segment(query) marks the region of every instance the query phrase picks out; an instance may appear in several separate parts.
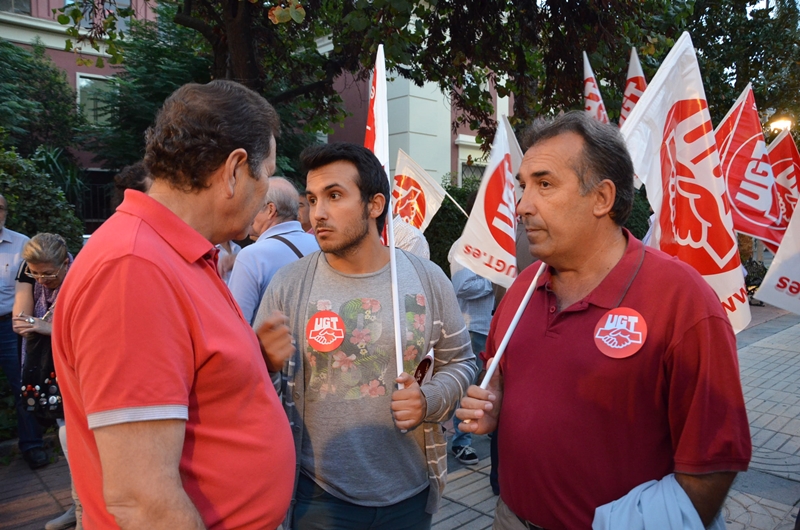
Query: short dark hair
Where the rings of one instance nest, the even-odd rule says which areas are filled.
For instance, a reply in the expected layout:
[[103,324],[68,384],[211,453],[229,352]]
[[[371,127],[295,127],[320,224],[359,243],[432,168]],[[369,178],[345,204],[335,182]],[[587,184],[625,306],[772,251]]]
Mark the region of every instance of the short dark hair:
[[525,152],[536,144],[569,132],[577,134],[583,139],[584,144],[581,155],[577,157],[575,171],[579,180],[582,194],[590,193],[602,180],[609,180],[614,183],[616,190],[615,201],[609,216],[621,227],[627,220],[632,210],[634,197],[634,167],[625,143],[616,125],[602,123],[589,116],[583,111],[571,111],[552,120],[538,119],[523,133],[522,148]]
[[280,121],[277,112],[262,96],[238,83],[227,80],[216,80],[204,85],[191,83],[178,88],[166,101],[158,113],[155,123],[146,133],[146,152],[144,160],[146,168],[153,178],[167,181],[174,187],[188,191],[206,188],[208,176],[225,162],[231,152],[239,148],[246,150],[251,174],[256,178],[261,164],[270,154],[270,140],[279,136]]
[[385,224],[390,202],[390,188],[387,174],[377,157],[368,149],[360,145],[343,142],[336,142],[327,144],[320,144],[307,147],[300,155],[301,166],[304,173],[340,161],[347,161],[356,166],[358,173],[357,185],[361,194],[362,203],[366,205],[375,194],[382,194],[386,200],[384,210],[376,220],[378,232],[382,233]]
[[123,202],[125,190],[132,189],[142,192],[147,192],[149,187],[148,179],[148,174],[143,161],[139,161],[122,169],[114,178],[114,192],[111,203],[113,210]]

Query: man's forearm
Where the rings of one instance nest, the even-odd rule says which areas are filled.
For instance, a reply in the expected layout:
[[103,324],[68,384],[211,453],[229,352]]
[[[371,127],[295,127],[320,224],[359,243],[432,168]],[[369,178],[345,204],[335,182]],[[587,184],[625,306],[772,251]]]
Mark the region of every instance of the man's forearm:
[[107,499],[107,508],[122,530],[147,528],[155,530],[168,529],[205,530],[205,526],[199,513],[183,489],[180,487],[167,492],[162,489],[159,490],[166,495],[149,495],[143,498],[127,499],[117,503],[112,499]]
[[699,475],[694,475],[675,473],[676,480],[687,494],[705,526],[709,526],[716,516],[723,504],[729,489],[736,475],[736,472],[721,472]]
[[182,419],[159,420],[118,424],[95,429],[94,433],[103,472],[103,494],[107,509],[122,529],[186,529],[193,530],[206,528],[197,510],[183,487],[179,469],[184,439],[185,423]]

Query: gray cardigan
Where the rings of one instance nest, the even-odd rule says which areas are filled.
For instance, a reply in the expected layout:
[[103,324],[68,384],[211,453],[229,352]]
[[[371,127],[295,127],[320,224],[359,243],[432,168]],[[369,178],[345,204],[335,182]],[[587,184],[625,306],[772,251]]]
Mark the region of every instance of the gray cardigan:
[[[446,441],[442,423],[450,418],[469,385],[475,381],[478,371],[467,330],[449,280],[439,267],[408,252],[398,250],[397,259],[408,259],[417,272],[430,304],[432,326],[429,331],[428,343],[434,350],[433,376],[421,386],[427,405],[427,414],[422,424],[425,445],[422,449],[426,454],[430,487],[426,512],[435,513],[438,509],[446,481],[447,467]],[[301,332],[305,327],[303,308],[307,306],[320,253],[316,252],[283,268],[274,276],[260,305],[254,324],[255,329],[277,308],[288,317],[298,349],[280,374],[271,374],[277,390],[282,397],[295,442],[296,455],[300,455],[303,436],[304,384],[302,352],[306,351],[305,334]],[[284,525],[285,530],[291,529],[297,482],[300,471],[299,457],[296,464],[295,487],[291,506]],[[442,315],[449,314],[451,320],[459,322],[459,329],[444,329]]]

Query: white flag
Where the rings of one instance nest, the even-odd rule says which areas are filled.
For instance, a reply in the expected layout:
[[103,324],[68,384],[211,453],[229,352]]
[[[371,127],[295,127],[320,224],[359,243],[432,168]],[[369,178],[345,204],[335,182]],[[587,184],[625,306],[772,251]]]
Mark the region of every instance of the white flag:
[[627,76],[620,113],[619,126],[621,127],[634,107],[641,97],[647,87],[647,83],[635,48],[632,48]]
[[646,187],[649,202],[654,212],[653,232],[650,245],[678,258],[694,267],[716,292],[736,332],[743,330],[750,321],[750,311],[729,205],[725,197],[725,191],[714,133],[694,48],[688,33],[683,33],[621,128],[634,164],[635,171]]
[[785,310],[800,314],[800,208],[795,209],[786,232],[770,267],[755,296],[758,299]]
[[505,126],[499,126],[496,132],[490,155],[472,211],[461,237],[454,247],[454,257],[457,262],[480,276],[505,287],[509,287],[517,275],[516,258],[516,223],[515,176],[512,172],[510,145]]
[[584,72],[584,95],[585,111],[592,117],[603,123],[608,123],[609,121],[599,89],[598,85],[587,56],[586,52],[583,52]]
[[[524,155],[508,118],[506,115],[502,115],[501,118],[502,123],[505,128],[509,144],[511,160],[511,170],[513,175],[517,176]],[[523,190],[518,180],[515,179],[515,194],[517,202],[521,199]]]
[[414,226],[424,232],[439,209],[446,195],[445,190],[420,166],[406,153],[400,148],[398,155],[392,194],[394,199],[394,213],[399,215],[405,222]]

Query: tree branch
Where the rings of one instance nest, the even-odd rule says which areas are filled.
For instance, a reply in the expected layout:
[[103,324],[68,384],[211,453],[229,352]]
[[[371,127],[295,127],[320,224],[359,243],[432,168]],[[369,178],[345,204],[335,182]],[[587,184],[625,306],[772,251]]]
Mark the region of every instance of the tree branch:
[[319,81],[285,91],[275,96],[268,98],[268,101],[273,105],[275,105],[289,101],[297,97],[319,91],[329,86],[332,80],[328,79],[323,80]]
[[214,34],[213,27],[201,20],[181,12],[177,12],[173,19],[176,24],[195,30],[202,34],[212,45],[219,38]]

